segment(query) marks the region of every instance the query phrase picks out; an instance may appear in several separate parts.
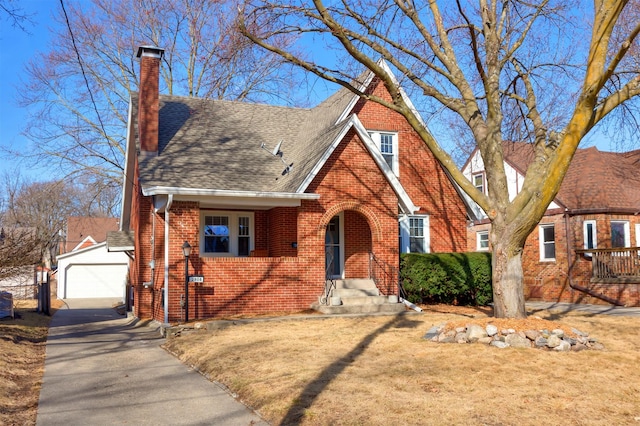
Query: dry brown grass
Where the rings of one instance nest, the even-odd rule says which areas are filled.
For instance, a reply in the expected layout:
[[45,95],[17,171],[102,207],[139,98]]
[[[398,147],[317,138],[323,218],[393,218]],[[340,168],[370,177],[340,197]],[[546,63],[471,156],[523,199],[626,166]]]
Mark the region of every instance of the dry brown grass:
[[426,341],[423,336],[431,326],[445,322],[469,322],[487,317],[485,313],[471,309],[437,308],[420,315],[388,317],[339,318],[248,323],[210,332],[192,332],[167,341],[166,347],[187,363],[196,367],[211,379],[223,383],[272,424],[333,425],[444,424],[485,425],[532,425],[551,424],[586,425],[640,424],[640,318],[551,314],[545,311],[535,314],[564,327],[575,327],[599,338],[607,350],[563,353],[524,349],[500,349],[481,345],[439,344]]
[[[0,425],[24,425],[35,424],[40,389],[44,369],[45,347],[50,317],[35,312],[36,301],[16,301],[15,319],[0,319]],[[54,312],[57,306],[54,302],[52,308]]]

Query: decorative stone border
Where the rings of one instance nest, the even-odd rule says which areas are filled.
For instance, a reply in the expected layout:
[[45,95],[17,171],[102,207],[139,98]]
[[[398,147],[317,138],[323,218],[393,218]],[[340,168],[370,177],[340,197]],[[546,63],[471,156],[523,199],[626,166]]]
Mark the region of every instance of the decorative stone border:
[[574,328],[570,329],[574,336],[569,336],[561,329],[548,330],[544,329],[538,330],[517,331],[513,329],[506,329],[498,330],[498,327],[492,324],[488,324],[484,327],[471,323],[463,327],[447,330],[446,323],[430,327],[423,339],[439,343],[481,343],[501,348],[511,347],[518,348],[534,348],[543,350],[568,351],[579,351],[587,349],[598,350],[603,350],[604,346],[588,334]]

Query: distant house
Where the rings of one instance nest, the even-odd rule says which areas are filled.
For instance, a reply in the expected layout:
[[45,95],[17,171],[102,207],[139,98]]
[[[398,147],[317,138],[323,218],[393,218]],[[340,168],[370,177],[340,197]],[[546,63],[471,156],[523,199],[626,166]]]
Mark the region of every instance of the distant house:
[[[345,285],[370,281],[378,285],[375,292],[387,296],[397,295],[397,271],[400,251],[465,251],[467,208],[450,179],[403,117],[373,102],[363,100],[342,89],[314,108],[307,109],[158,95],[158,72],[163,50],[155,47],[140,47],[140,93],[131,99],[120,231],[134,240],[130,274],[134,314],[167,322],[182,321],[190,310],[189,319],[304,310],[325,300],[327,284]],[[389,99],[385,88],[373,75],[365,74],[361,89]],[[182,249],[186,242],[192,247],[187,264]],[[116,241],[109,243],[110,250],[119,250]],[[186,279],[185,263],[192,278]]]
[[56,275],[57,281],[57,297],[61,299],[84,298],[104,298],[125,299],[126,283],[129,259],[126,253],[120,252],[113,253],[107,250],[107,233],[119,230],[119,222],[117,218],[69,217],[66,226],[66,237],[60,247],[61,254],[57,257],[58,266]]
[[[556,199],[552,202],[535,231],[528,237],[523,255],[526,297],[530,300],[593,303],[609,303],[640,307],[640,203],[640,150],[622,153],[604,152],[593,147],[577,150]],[[533,145],[524,143],[504,143],[505,165],[510,194],[514,196],[521,190],[527,168],[533,158]],[[468,230],[468,250],[489,250],[489,220],[477,220]],[[487,192],[484,165],[477,150],[471,156],[463,170],[468,179],[480,190]],[[475,209],[481,219],[485,213]]]

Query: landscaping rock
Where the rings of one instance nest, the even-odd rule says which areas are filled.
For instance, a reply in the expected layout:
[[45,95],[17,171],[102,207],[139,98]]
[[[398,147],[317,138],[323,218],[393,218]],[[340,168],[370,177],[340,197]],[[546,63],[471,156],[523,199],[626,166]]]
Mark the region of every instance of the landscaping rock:
[[488,335],[484,328],[475,324],[471,324],[466,327],[466,339],[471,343],[475,343],[480,339],[488,336]]
[[484,327],[476,324],[469,324],[465,327],[458,327],[454,330],[446,331],[446,324],[431,327],[425,335],[425,339],[440,343],[476,343],[485,344],[499,348],[513,347],[518,348],[535,348],[548,351],[553,350],[558,352],[579,351],[588,349],[603,350],[604,346],[586,333],[573,329],[571,336],[566,336],[563,330],[559,329],[550,330],[534,330],[518,331],[511,329],[502,329],[498,334],[498,328],[492,324],[488,324]]
[[551,334],[548,338],[547,347],[554,348],[560,345],[560,342],[562,342],[562,339],[558,336],[554,334]]
[[498,329],[495,325],[491,324],[488,324],[485,329],[486,332],[488,336],[492,337],[496,335],[498,333]]
[[505,339],[505,343],[512,347],[519,348],[531,348],[531,342],[528,338],[523,336],[518,333],[514,333],[506,336]]

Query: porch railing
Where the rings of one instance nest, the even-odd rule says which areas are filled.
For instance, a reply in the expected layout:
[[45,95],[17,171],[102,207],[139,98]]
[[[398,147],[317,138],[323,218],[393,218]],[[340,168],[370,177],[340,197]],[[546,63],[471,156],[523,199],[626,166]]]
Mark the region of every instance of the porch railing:
[[384,295],[389,295],[394,294],[394,289],[398,288],[398,295],[401,297],[405,297],[400,282],[400,272],[398,268],[378,258],[372,253],[370,253],[369,260],[369,276],[375,283],[378,289]]
[[601,280],[613,282],[640,282],[640,247],[632,247],[628,248],[594,249],[575,250],[580,253],[586,256],[591,256],[592,262],[592,280]]

